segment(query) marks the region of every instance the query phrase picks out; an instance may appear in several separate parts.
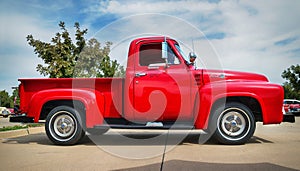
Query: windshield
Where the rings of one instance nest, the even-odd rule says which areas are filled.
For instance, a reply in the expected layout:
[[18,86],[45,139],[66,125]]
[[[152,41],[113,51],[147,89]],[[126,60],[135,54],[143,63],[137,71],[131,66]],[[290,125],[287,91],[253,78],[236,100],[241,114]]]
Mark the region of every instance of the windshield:
[[175,46],[178,51],[179,51],[181,55],[185,60],[185,61],[189,61],[188,57],[185,55],[183,51],[177,43]]

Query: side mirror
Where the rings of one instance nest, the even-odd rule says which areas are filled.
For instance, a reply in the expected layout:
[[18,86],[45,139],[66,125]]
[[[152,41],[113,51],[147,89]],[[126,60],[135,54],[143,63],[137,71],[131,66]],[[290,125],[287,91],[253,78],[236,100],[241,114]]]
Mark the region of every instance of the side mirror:
[[167,59],[168,57],[168,46],[167,42],[162,42],[162,59]]
[[194,52],[190,52],[189,54],[189,58],[197,58],[197,56]]

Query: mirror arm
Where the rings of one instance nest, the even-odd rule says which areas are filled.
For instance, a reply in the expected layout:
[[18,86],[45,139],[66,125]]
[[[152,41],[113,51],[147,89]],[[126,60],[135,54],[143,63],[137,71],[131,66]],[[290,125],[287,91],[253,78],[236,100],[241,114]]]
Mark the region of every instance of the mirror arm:
[[162,43],[162,58],[165,59],[165,65],[166,63],[165,68],[165,69],[168,68],[168,45],[166,40],[166,36],[164,40]]
[[166,57],[165,62],[165,68],[166,70],[169,66],[168,65],[168,61]]

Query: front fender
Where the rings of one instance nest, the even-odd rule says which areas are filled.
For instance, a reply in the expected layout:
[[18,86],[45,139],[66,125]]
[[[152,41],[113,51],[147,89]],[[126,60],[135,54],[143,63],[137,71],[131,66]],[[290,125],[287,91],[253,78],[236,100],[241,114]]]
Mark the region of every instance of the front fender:
[[97,124],[102,124],[103,122],[104,104],[104,96],[102,92],[82,89],[49,89],[51,90],[46,90],[40,91],[34,94],[30,100],[27,113],[27,116],[32,117],[34,118],[34,122],[38,122],[40,117],[43,105],[47,103],[47,102],[61,100],[74,100],[79,101],[85,106],[86,114],[86,127],[92,127]]
[[249,97],[255,99],[259,102],[262,112],[263,124],[276,124],[282,122],[283,117],[282,110],[283,94],[283,90],[281,86],[276,84],[272,84],[267,82],[224,82],[220,83],[207,84],[199,89],[200,95],[200,106],[198,111],[198,115],[195,122],[195,127],[199,129],[206,129],[208,125],[209,116],[211,112],[213,104],[220,99],[224,99],[223,103],[227,102],[224,100],[228,97]]
[[263,124],[278,124],[282,122],[283,118],[282,108],[283,106],[284,92],[282,86],[275,84],[267,82],[246,82],[238,83],[232,82],[227,84],[227,91],[226,96],[238,96],[238,95],[246,97],[251,97],[255,99],[259,102],[261,109],[263,121]]

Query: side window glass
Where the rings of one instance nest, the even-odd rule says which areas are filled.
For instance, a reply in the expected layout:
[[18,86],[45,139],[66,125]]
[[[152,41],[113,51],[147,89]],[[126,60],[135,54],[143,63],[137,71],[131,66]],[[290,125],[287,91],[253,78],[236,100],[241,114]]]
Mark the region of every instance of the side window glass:
[[[142,66],[149,66],[150,64],[154,64],[165,63],[165,61],[166,60],[162,59],[162,55],[161,48],[162,48],[161,43],[152,43],[150,44],[145,44],[140,46],[139,53],[139,65]],[[178,58],[173,51],[169,45],[168,48],[168,63],[169,65],[173,65],[180,64],[180,62]]]
[[173,65],[180,64],[180,61],[179,60],[172,49],[170,48],[172,47],[168,46],[168,63],[169,65]]
[[140,66],[149,66],[150,64],[165,63],[165,61],[163,58],[162,60],[161,43],[153,43],[151,44],[145,44],[140,46],[139,55],[139,62]]

